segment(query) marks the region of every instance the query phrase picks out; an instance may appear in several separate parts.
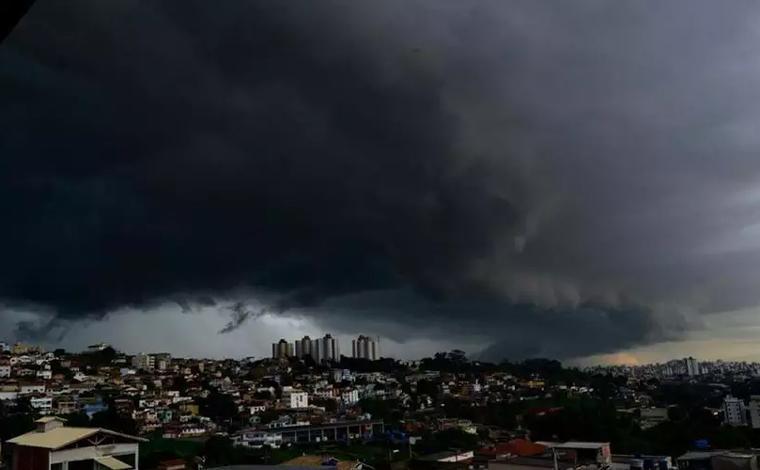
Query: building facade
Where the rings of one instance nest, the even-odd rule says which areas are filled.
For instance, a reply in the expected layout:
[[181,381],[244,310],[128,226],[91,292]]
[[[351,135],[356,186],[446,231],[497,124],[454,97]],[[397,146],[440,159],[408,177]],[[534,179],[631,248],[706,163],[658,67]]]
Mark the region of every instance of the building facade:
[[700,375],[700,364],[694,357],[689,357],[684,359],[685,364],[686,372],[688,376],[696,376]]
[[307,335],[300,340],[295,340],[295,356],[298,358],[303,358],[307,356],[311,356],[313,360],[314,358],[312,350],[312,342],[311,338]]
[[291,357],[294,355],[294,349],[292,343],[288,343],[285,339],[282,339],[278,342],[272,344],[272,359],[279,359]]
[[139,470],[139,443],[147,440],[100,428],[82,428],[65,426],[65,420],[55,417],[45,417],[36,421],[37,426],[36,430],[11,439],[6,443],[11,449],[11,470]]
[[368,359],[373,361],[377,359],[377,348],[375,340],[367,336],[360,335],[358,338],[352,341],[352,356],[355,358]]
[[340,350],[338,341],[329,334],[327,334],[322,338],[317,339],[313,344],[312,342],[313,354],[315,361],[319,363],[328,362],[338,362],[340,359]]
[[300,390],[293,389],[292,387],[287,386],[283,387],[282,396],[282,402],[285,407],[292,409],[301,409],[308,408],[308,393]]
[[155,357],[149,354],[139,353],[132,358],[132,365],[135,369],[142,370],[153,370],[155,367]]
[[749,405],[750,423],[753,429],[760,429],[760,395],[752,395],[750,398]]
[[747,426],[746,409],[743,400],[729,395],[725,397],[723,407],[725,423],[731,426]]

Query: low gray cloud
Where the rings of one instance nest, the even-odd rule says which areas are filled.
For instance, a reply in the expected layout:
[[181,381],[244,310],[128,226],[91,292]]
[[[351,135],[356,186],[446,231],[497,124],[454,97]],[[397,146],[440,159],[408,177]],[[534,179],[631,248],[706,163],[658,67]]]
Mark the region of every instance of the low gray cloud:
[[[605,2],[483,1],[474,3],[405,1],[361,2],[106,2],[79,0],[36,4],[0,48],[2,75],[0,122],[7,131],[0,142],[0,214],[7,229],[0,232],[0,298],[9,303],[48,308],[61,320],[96,318],[128,305],[152,311],[160,302],[174,301],[185,310],[254,298],[281,313],[295,309],[337,328],[370,324],[396,338],[469,334],[484,338],[486,355],[577,357],[678,338],[685,330],[699,327],[700,314],[758,304],[755,286],[759,280],[757,232],[760,166],[757,132],[760,64],[753,61],[760,7],[747,1],[718,6],[710,2]],[[223,331],[246,322],[253,311],[240,307]]]

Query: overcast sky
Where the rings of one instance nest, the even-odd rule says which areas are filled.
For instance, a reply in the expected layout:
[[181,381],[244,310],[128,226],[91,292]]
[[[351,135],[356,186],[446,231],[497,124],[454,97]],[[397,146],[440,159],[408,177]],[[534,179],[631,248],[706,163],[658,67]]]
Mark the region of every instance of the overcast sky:
[[383,354],[412,358],[455,347],[488,359],[548,356],[579,363],[649,361],[682,356],[760,359],[753,333],[760,328],[760,73],[760,4],[748,1],[501,1],[233,1],[176,0],[142,1],[52,0],[37,2],[0,47],[0,260],[0,337],[77,348],[103,339],[126,351],[161,350],[196,356],[265,356],[276,339],[334,332],[349,352],[349,338],[361,333],[381,337]]

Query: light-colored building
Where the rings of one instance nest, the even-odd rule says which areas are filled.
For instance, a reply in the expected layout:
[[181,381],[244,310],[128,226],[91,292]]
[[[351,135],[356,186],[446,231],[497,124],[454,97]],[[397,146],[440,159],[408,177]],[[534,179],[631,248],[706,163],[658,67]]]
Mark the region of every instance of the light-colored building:
[[153,354],[155,368],[160,371],[164,371],[170,368],[171,364],[171,355],[168,353],[159,353],[154,355]]
[[341,401],[346,405],[351,405],[355,404],[359,402],[359,395],[358,390],[354,389],[348,389],[341,392]]
[[725,423],[731,426],[747,426],[746,412],[746,408],[743,400],[729,395],[724,398],[723,409]]
[[234,438],[236,444],[250,447],[259,448],[265,445],[274,448],[279,448],[283,441],[282,433],[274,431],[256,430],[251,430],[242,432]]
[[308,393],[303,391],[294,389],[289,386],[285,386],[287,387],[283,387],[282,396],[282,403],[288,408],[295,409],[299,409],[308,408]]
[[753,429],[760,429],[760,395],[751,395],[749,403],[750,423]]
[[65,420],[55,417],[45,417],[36,421],[37,430],[16,437],[6,442],[10,450],[12,470],[69,470],[69,468],[85,468],[95,470],[139,470],[139,443],[147,440],[100,428],[82,428],[65,426]]
[[326,362],[336,362],[340,361],[340,353],[339,342],[329,334],[326,334],[325,336],[314,341],[312,345],[315,361],[319,363]]
[[276,359],[280,359],[294,356],[294,348],[292,343],[288,343],[285,339],[282,339],[278,342],[272,344],[272,358]]
[[31,397],[30,400],[30,407],[40,414],[48,414],[52,412],[53,406],[53,397]]
[[700,364],[694,357],[689,357],[684,359],[685,368],[686,368],[687,375],[692,376],[696,376],[700,375]]
[[305,336],[300,340],[295,340],[295,357],[302,358],[306,356],[310,356],[314,358],[312,347],[313,342],[309,336]]
[[30,394],[34,394],[45,393],[46,387],[44,383],[30,383],[26,384],[22,384],[20,387],[19,392],[21,395]]
[[11,376],[12,369],[10,364],[0,364],[0,378],[7,378]]
[[352,340],[352,357],[357,358],[368,359],[373,361],[377,359],[377,348],[376,341],[367,336],[360,335],[356,340]]
[[132,358],[132,366],[139,370],[153,370],[155,367],[155,357],[150,354],[139,353]]

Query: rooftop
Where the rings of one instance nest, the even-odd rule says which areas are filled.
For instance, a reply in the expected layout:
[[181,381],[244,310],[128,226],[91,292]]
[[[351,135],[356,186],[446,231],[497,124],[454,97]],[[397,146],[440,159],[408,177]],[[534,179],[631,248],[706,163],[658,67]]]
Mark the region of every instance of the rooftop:
[[127,470],[132,468],[131,466],[111,456],[103,457],[95,459],[100,464],[112,470]]
[[22,446],[44,448],[52,450],[58,449],[77,441],[96,434],[100,432],[133,440],[144,441],[144,439],[100,428],[86,428],[61,426],[51,430],[43,432],[33,431],[16,437],[6,442]]

